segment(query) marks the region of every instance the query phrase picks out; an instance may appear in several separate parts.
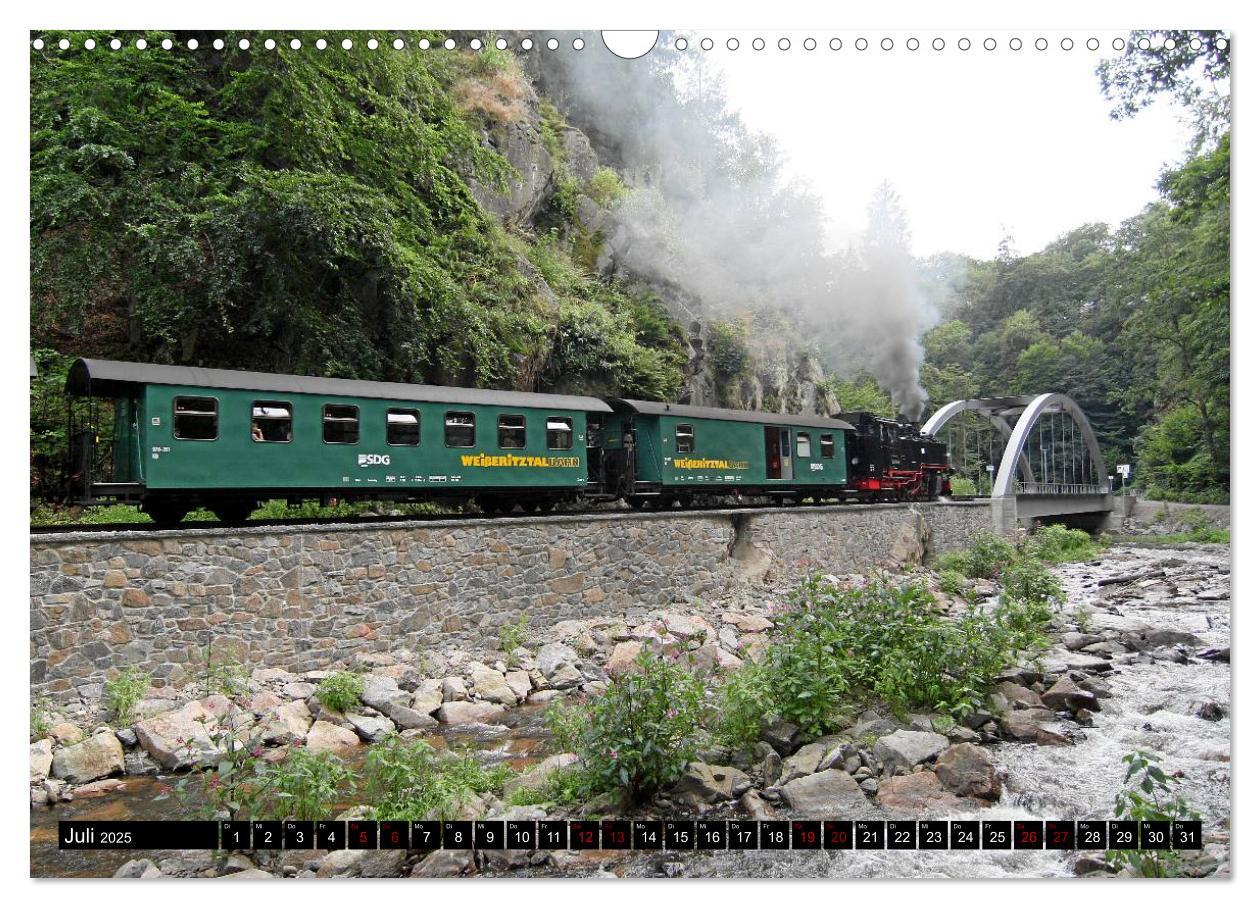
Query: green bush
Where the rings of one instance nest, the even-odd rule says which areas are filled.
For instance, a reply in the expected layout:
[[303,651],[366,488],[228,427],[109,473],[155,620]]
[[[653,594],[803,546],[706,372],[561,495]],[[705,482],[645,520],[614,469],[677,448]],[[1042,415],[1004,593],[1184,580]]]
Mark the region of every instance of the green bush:
[[362,677],[352,672],[340,671],[322,680],[317,687],[315,697],[328,709],[343,713],[359,705],[364,688],[364,683]]
[[977,487],[974,481],[958,476],[950,478],[950,485],[952,494],[959,496],[975,496],[977,493]]
[[702,681],[676,657],[663,657],[644,652],[636,661],[635,669],[614,679],[604,691],[581,707],[583,723],[578,727],[574,712],[552,714],[564,717],[558,743],[570,746],[579,754],[592,789],[609,792],[621,789],[634,801],[677,779],[694,756],[700,739],[704,690]]
[[1016,558],[1017,553],[1014,545],[1004,538],[992,533],[986,532],[979,535],[968,549],[946,552],[936,558],[934,566],[938,571],[953,570],[972,578],[983,579],[995,579],[1005,566]]
[[151,683],[151,676],[134,666],[129,666],[112,679],[106,681],[104,686],[105,702],[109,712],[120,725],[129,725],[134,720],[134,710]]
[[1070,529],[1062,525],[1054,524],[1039,528],[1029,537],[1024,547],[1027,553],[1044,562],[1055,563],[1073,561],[1086,561],[1095,558],[1099,551],[1099,547],[1087,532],[1077,529]]
[[[1140,750],[1125,755],[1122,759],[1127,766],[1123,790],[1115,798],[1113,814],[1119,820],[1156,822],[1166,824],[1176,820],[1200,820],[1202,815],[1192,809],[1183,797],[1173,791],[1174,780],[1163,771],[1155,755]],[[1116,867],[1127,862],[1133,873],[1141,877],[1171,877],[1180,875],[1182,864],[1180,852],[1173,850],[1151,850],[1136,849],[1124,851],[1109,850],[1106,855],[1107,861]]]
[[588,194],[596,203],[605,208],[611,207],[616,202],[628,195],[629,191],[620,178],[616,171],[607,167],[599,167],[590,181],[588,188]]
[[950,595],[959,595],[963,590],[966,580],[965,575],[956,569],[949,568],[939,569],[939,584],[942,591]]
[[509,655],[526,643],[528,631],[528,617],[527,613],[522,613],[516,622],[502,624],[498,630],[501,650]]
[[763,723],[774,702],[772,690],[777,678],[773,683],[764,663],[758,663],[748,660],[737,670],[728,674],[715,692],[713,708],[707,727],[718,742],[736,748],[750,748],[759,740]]
[[267,774],[276,799],[277,811],[281,818],[309,821],[325,818],[339,799],[346,797],[355,787],[355,775],[333,753],[314,753],[304,748],[292,748],[284,760],[273,767]]
[[1066,596],[1060,584],[1043,563],[1031,557],[1024,556],[1016,559],[1003,568],[1000,579],[1005,594],[1016,599],[1049,607],[1053,605],[1062,605],[1066,600]]
[[396,735],[370,747],[362,769],[363,792],[375,818],[382,820],[403,820],[421,818],[448,819],[479,794],[501,790],[513,771],[505,765],[486,769],[473,755],[438,752],[424,741],[405,741]]

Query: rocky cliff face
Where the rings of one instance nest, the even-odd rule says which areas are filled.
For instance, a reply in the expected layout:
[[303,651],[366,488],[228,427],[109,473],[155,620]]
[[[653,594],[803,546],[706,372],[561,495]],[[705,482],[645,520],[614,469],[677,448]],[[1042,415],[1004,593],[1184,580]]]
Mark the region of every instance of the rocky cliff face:
[[[550,231],[571,245],[577,261],[606,280],[617,280],[640,296],[655,298],[688,335],[688,361],[680,401],[699,405],[825,414],[839,409],[833,395],[826,389],[824,368],[803,343],[781,332],[749,332],[745,365],[736,375],[726,374],[713,362],[706,337],[710,323],[727,319],[722,300],[702,299],[684,288],[655,276],[637,272],[628,260],[634,243],[660,240],[641,236],[619,216],[621,201],[596,190],[596,178],[602,167],[613,172],[631,194],[660,175],[631,172],[615,160],[601,160],[587,134],[564,119],[526,76],[520,76],[522,103],[514,120],[486,124],[483,141],[504,157],[515,171],[504,189],[471,182],[474,195],[485,210],[492,213],[510,230],[527,230],[542,235]],[[544,301],[555,301],[556,294],[538,270],[523,260],[522,267]]]

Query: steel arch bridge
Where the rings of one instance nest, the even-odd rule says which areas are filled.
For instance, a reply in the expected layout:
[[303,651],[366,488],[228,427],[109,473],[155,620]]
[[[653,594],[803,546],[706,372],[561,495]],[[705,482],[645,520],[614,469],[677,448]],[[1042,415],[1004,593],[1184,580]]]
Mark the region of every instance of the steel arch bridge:
[[[946,441],[955,470],[968,479],[974,474],[978,494],[986,492],[993,503],[994,528],[1006,533],[1018,526],[1049,519],[1090,528],[1101,528],[1115,507],[1111,485],[1099,445],[1085,412],[1066,394],[1052,392],[1031,396],[956,400],[942,407],[923,425],[923,432]],[[974,452],[968,443],[968,427],[976,446]],[[989,444],[987,458],[984,449],[985,435]],[[1000,449],[1000,460],[993,455]]]

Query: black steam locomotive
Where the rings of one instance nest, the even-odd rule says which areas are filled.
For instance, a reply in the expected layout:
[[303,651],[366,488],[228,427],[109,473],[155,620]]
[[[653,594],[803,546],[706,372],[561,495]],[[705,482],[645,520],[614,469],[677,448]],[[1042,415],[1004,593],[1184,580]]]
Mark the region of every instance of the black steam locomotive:
[[855,429],[847,433],[848,477],[846,493],[864,500],[931,500],[951,493],[950,480],[951,469],[945,444],[931,436],[922,434],[918,425],[881,417],[865,412],[838,413],[834,417],[849,422]]

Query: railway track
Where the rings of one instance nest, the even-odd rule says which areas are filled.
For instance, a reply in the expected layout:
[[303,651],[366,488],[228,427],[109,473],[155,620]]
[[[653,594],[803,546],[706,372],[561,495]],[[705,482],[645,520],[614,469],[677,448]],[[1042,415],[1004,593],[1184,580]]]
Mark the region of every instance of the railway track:
[[583,517],[712,515],[729,512],[776,513],[788,508],[891,507],[908,504],[941,504],[949,500],[934,502],[825,502],[793,504],[768,504],[764,501],[728,503],[705,507],[636,510],[632,508],[601,506],[579,509],[560,509],[547,513],[514,513],[490,515],[458,512],[405,515],[368,515],[260,520],[234,524],[220,521],[202,521],[183,523],[173,527],[159,527],[154,524],[127,523],[107,524],[63,524],[30,526],[30,536],[65,535],[108,535],[115,534],[142,535],[156,533],[193,533],[198,531],[235,529],[248,531],[294,529],[314,527],[374,527],[394,524],[445,523],[467,521],[524,522],[542,522]]

